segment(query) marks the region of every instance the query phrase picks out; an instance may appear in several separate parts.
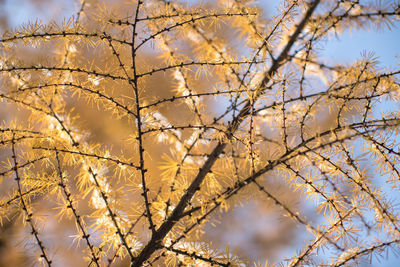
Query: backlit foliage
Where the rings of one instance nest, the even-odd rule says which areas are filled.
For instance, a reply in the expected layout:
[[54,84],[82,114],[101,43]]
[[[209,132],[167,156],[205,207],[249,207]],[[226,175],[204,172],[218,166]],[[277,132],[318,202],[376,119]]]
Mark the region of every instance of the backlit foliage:
[[[32,22],[4,32],[0,38],[1,106],[0,146],[1,220],[19,254],[11,262],[16,265],[73,266],[212,266],[239,266],[264,265],[265,259],[248,259],[240,252],[210,238],[212,226],[223,227],[233,239],[239,232],[230,228],[229,215],[241,208],[254,211],[260,221],[267,216],[278,216],[280,226],[265,226],[265,231],[281,235],[270,246],[292,246],[294,254],[272,260],[290,266],[350,266],[396,251],[400,242],[399,206],[395,203],[399,190],[400,69],[383,68],[372,53],[366,52],[351,65],[329,65],[322,52],[324,45],[347,29],[389,30],[399,18],[400,1],[371,2],[320,0],[282,0],[279,12],[270,15],[249,0],[223,0],[200,3],[161,0],[127,1],[111,1],[81,0],[77,15],[60,23]],[[258,222],[242,216],[241,229],[251,229]]]

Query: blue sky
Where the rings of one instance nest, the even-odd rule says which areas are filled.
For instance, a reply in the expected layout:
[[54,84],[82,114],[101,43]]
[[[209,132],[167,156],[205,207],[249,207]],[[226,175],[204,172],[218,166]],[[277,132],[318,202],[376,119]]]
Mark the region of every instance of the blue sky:
[[337,38],[334,38],[326,44],[323,54],[325,54],[328,60],[334,63],[344,62],[349,63],[354,62],[355,59],[360,58],[361,51],[374,52],[377,57],[381,67],[386,66],[392,69],[399,66],[400,60],[396,56],[400,56],[400,50],[399,46],[400,42],[400,23],[396,23],[390,32],[386,30],[386,31],[374,32],[366,30],[360,30],[351,32],[347,31],[342,35]]
[[[333,39],[328,43],[326,44],[324,52],[329,62],[335,63],[344,62],[349,64],[360,58],[363,51],[374,52],[380,62],[379,66],[391,70],[399,68],[400,59],[395,57],[400,55],[400,23],[398,22],[392,27],[392,31],[373,32],[364,30],[354,31],[353,32],[347,31],[337,39]],[[387,259],[385,254],[384,258],[379,260],[379,263],[375,258],[370,265],[366,264],[360,266],[370,266],[389,267],[400,266],[400,257],[389,251]]]

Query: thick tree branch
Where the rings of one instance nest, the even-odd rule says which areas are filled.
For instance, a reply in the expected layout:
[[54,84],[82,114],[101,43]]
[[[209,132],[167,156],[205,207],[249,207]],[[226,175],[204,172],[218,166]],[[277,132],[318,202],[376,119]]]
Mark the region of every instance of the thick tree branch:
[[[227,145],[229,143],[220,141],[218,144],[210,154],[208,158],[188,188],[186,192],[182,197],[176,207],[166,221],[153,233],[152,237],[136,259],[131,265],[133,267],[138,267],[151,256],[154,252],[162,247],[161,243],[163,239],[170,231],[177,222],[178,222],[196,191],[200,189],[200,186],[207,174],[211,169],[214,164]],[[273,63],[269,70],[266,74],[260,85],[256,98],[261,95],[263,91],[262,89],[267,86],[271,78],[276,72],[286,59],[290,50],[312,15],[320,1],[321,0],[316,0],[311,3],[307,11],[286,45],[278,57]],[[228,127],[227,134],[227,139],[231,138],[233,134],[238,128],[243,121],[249,114],[251,108],[251,104],[253,100],[247,100],[244,106],[236,117],[232,121]]]

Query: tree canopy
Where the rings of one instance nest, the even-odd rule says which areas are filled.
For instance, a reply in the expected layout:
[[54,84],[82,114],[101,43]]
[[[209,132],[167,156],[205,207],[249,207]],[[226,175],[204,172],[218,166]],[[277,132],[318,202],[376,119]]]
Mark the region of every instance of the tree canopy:
[[148,0],[111,1],[80,0],[73,17],[46,23],[36,20],[12,29],[5,24],[0,39],[0,183],[1,234],[0,239],[0,265],[23,266],[28,264],[50,266],[269,266],[277,263],[290,266],[350,266],[384,257],[387,252],[397,252],[400,241],[399,205],[400,174],[399,165],[400,93],[400,66],[382,66],[374,52],[365,52],[352,64],[338,63],[324,56],[324,46],[347,30],[390,31],[400,17],[400,1],[284,0],[274,13],[251,0],[188,1]]

